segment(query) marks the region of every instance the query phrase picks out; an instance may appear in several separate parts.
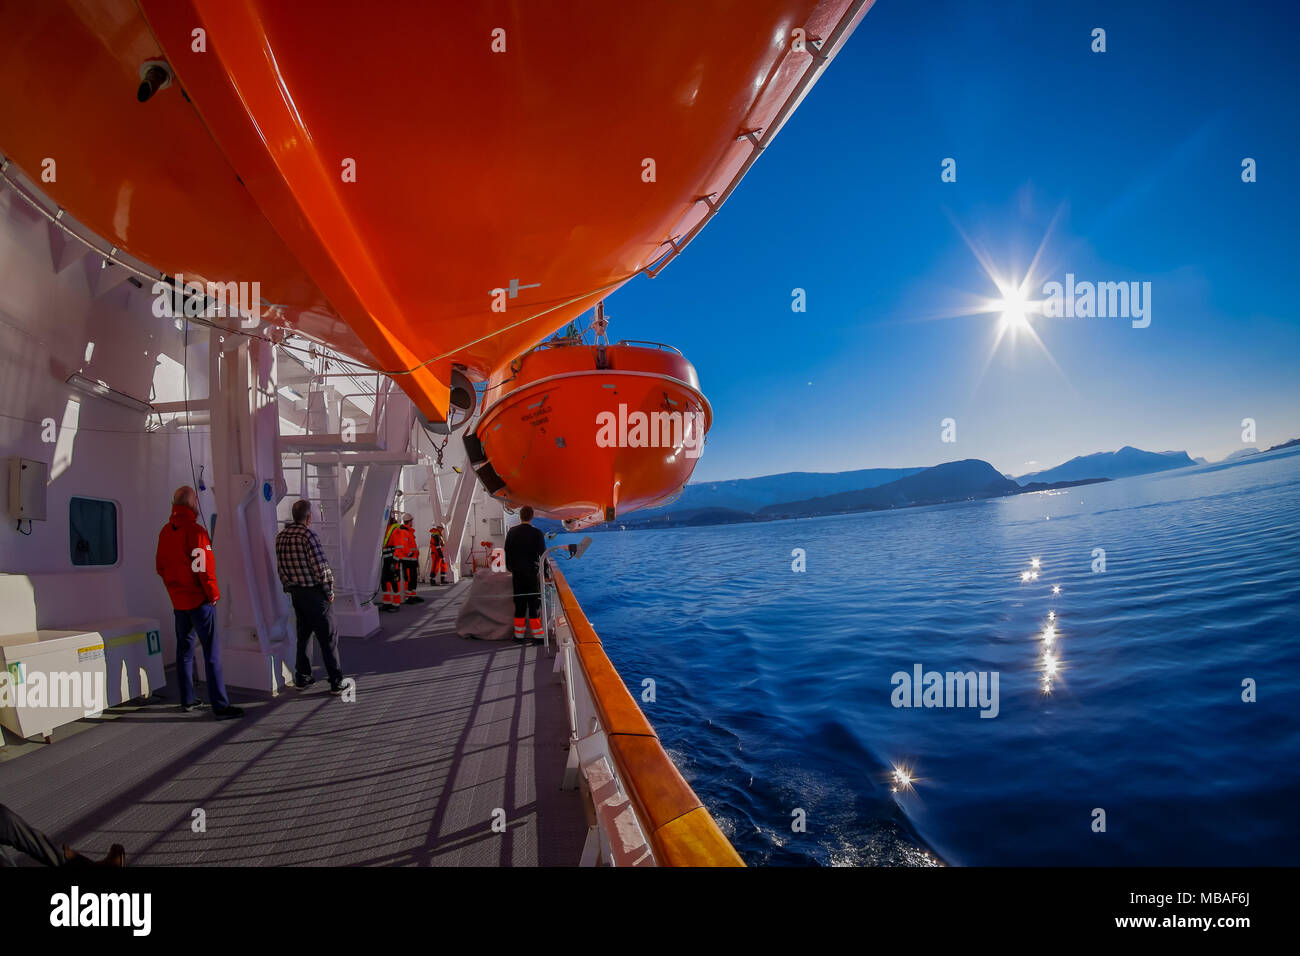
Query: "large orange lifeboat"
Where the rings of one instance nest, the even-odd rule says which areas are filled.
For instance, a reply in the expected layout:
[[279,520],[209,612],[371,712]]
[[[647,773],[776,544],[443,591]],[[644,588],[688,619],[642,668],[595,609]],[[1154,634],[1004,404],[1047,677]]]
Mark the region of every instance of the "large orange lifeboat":
[[569,0],[562,4],[491,0],[452,4],[405,0],[366,5],[347,0],[0,0],[0,167],[11,163],[58,206],[105,241],[105,263],[121,254],[202,287],[236,281],[257,287],[261,322],[310,336],[395,379],[431,422],[448,417],[459,373],[478,383],[642,272],[653,276],[693,240],[774,138],[871,6],[871,0],[752,0],[682,4]]
[[712,411],[699,386],[696,369],[677,349],[655,343],[625,341],[605,346],[562,340],[539,346],[494,375],[487,391],[483,415],[465,440],[475,472],[490,493],[512,505],[530,505],[543,515],[564,520],[571,529],[614,519],[618,514],[662,503],[678,493],[691,476],[712,422]]

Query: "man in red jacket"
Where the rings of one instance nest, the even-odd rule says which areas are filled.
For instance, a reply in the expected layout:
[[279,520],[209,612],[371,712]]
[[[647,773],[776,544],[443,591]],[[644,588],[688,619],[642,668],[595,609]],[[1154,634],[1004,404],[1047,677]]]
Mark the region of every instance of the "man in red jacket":
[[192,674],[196,635],[202,647],[207,687],[214,714],[218,719],[243,717],[243,710],[229,703],[221,671],[220,647],[215,635],[215,605],[220,597],[215,570],[215,561],[208,532],[198,523],[199,498],[193,487],[183,486],[174,493],[170,520],[160,531],[156,556],[156,569],[165,584],[174,609],[177,637],[177,671],[182,709],[188,711],[204,706],[196,697]]

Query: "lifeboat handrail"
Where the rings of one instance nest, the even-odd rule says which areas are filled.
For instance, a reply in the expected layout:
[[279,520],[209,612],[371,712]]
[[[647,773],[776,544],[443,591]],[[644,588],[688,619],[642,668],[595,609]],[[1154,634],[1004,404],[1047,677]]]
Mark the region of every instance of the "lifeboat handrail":
[[[736,140],[748,140],[752,147],[749,155],[721,193],[712,193],[696,198],[695,203],[704,202],[708,208],[704,215],[685,235],[673,234],[661,244],[671,248],[640,269],[651,278],[655,278],[708,224],[781,129],[815,82],[837,54],[850,29],[874,0],[853,0],[832,32],[819,48],[807,40],[807,52],[812,56],[812,61],[776,115],[766,128],[759,130],[742,128]],[[787,44],[786,57],[793,54],[793,48]],[[689,217],[689,212],[681,218]]]
[[[543,611],[548,634],[559,612],[568,638],[560,643],[571,729],[571,764],[574,768],[580,734],[585,738],[605,737],[606,756],[626,790],[633,810],[649,844],[656,866],[744,866],[743,861],[667,754],[659,738],[619,676],[565,578],[547,554],[543,559]],[[579,728],[574,681],[581,677],[596,711],[595,726]]]
[[[584,346],[590,348],[597,347],[577,337],[572,336],[558,339],[548,339],[538,343],[520,356],[521,358],[533,352],[566,347]],[[647,340],[623,339],[616,342],[614,347],[625,346],[631,346],[646,347],[674,352],[678,355],[683,355],[682,351],[676,347],[666,343]]]
[[652,347],[661,350],[665,350],[673,352],[680,356],[684,356],[681,350],[669,344],[645,340],[624,339],[618,341],[614,347],[617,347],[626,345]]
[[519,356],[520,359],[531,353],[555,348],[585,346],[594,347],[577,336],[571,336],[562,338],[549,338],[537,343]]

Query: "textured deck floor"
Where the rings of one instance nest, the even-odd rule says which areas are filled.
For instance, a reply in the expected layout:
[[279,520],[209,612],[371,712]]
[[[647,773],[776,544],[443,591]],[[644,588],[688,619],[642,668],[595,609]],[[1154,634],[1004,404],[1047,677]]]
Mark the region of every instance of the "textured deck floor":
[[[367,640],[341,639],[342,668],[358,682],[355,704],[331,697],[319,666],[314,687],[259,699],[232,689],[231,697],[247,710],[242,721],[216,721],[209,711],[180,713],[173,682],[163,701],[114,711],[76,733],[56,732],[54,741],[0,762],[0,800],[57,840],[100,855],[115,841],[126,845],[129,865],[576,865],[587,829],[578,793],[560,790],[567,733],[561,687],[544,649],[458,639],[454,619],[469,583],[450,588],[421,591],[428,601],[382,617],[383,633]],[[192,832],[196,808],[206,814],[206,833]],[[505,810],[505,832],[492,831],[496,809]]]

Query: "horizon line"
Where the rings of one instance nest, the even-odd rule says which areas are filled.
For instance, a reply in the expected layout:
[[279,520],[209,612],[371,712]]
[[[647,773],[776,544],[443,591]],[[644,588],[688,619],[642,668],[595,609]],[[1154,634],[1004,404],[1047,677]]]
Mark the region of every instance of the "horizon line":
[[[891,470],[896,471],[914,470],[919,471],[959,461],[983,461],[1003,475],[1015,479],[1055,469],[1076,460],[1100,454],[1113,454],[1127,447],[1150,454],[1184,454],[1196,464],[1199,457],[1207,464],[1217,464],[1226,461],[1234,452],[1229,452],[1221,457],[1213,459],[1206,455],[1194,455],[1188,449],[1169,449],[1161,451],[1153,451],[1130,444],[1124,444],[1113,449],[1076,455],[1058,463],[1019,473],[1002,470],[987,459],[978,457],[952,458],[929,465],[872,465],[828,471],[812,470],[794,470],[778,472],[770,472],[740,477],[718,478],[688,481],[684,487],[726,482],[755,480],[763,478],[797,474],[816,475],[835,475],[861,471]],[[1258,453],[1263,454],[1276,447],[1300,440],[1299,436],[1260,448],[1260,444],[1243,446],[1239,451],[1254,448]]]

